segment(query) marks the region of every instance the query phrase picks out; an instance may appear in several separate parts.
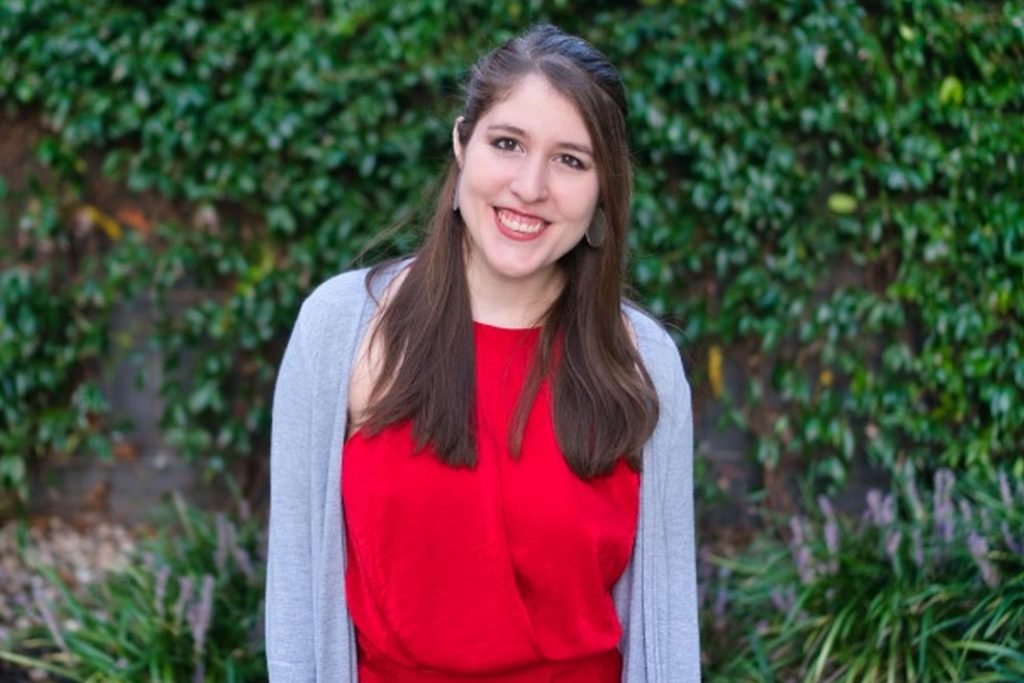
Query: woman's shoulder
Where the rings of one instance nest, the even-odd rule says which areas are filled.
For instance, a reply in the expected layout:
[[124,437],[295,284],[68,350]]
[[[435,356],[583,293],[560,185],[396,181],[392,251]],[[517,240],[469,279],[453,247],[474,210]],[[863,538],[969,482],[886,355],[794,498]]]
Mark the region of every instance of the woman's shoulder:
[[[629,323],[639,350],[645,362],[649,366],[653,363],[658,366],[679,366],[681,362],[678,346],[664,325],[652,314],[636,303],[628,300],[623,300],[622,307],[623,313]],[[655,372],[657,368],[648,367],[649,372]]]
[[335,275],[317,285],[307,296],[302,305],[302,312],[307,314],[325,309],[330,310],[356,299],[362,299],[366,294],[366,278],[369,268],[358,269],[346,271]]
[[369,299],[378,300],[394,277],[399,273],[406,262],[406,259],[382,263],[376,266],[349,270],[335,275],[317,285],[302,303],[299,315],[300,323],[311,324],[328,319],[337,325],[339,314],[351,314],[360,312]]

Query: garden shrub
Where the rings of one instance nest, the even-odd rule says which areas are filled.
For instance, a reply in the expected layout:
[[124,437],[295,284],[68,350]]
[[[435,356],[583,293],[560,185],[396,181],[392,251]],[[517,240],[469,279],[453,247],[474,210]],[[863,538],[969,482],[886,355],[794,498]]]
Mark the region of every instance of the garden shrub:
[[41,625],[17,636],[14,651],[0,651],[0,658],[26,668],[41,669],[74,681],[146,681],[173,683],[186,680],[228,682],[267,680],[261,633],[262,628],[263,562],[260,553],[265,544],[263,519],[250,516],[246,508],[235,514],[201,512],[176,499],[172,518],[151,537],[143,539],[127,570],[112,572],[82,593],[71,591],[59,575],[41,566],[40,571],[61,591],[61,599],[51,603],[41,596],[29,608],[39,613]]
[[717,577],[706,582],[707,623],[702,636],[712,655],[707,678],[729,682],[783,680],[854,682],[874,680],[936,681],[1009,681],[1024,678],[1024,481],[1000,473],[997,481],[958,480],[949,469],[939,469],[932,490],[920,493],[912,473],[886,494],[872,489],[860,518],[838,514],[827,497],[821,496],[815,513],[791,518],[775,540],[767,534],[738,557],[718,559]]

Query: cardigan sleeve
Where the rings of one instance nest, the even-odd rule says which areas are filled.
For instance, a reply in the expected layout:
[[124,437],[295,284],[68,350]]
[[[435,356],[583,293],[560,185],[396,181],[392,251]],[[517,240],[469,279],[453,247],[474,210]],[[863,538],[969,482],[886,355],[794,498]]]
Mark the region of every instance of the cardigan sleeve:
[[660,523],[651,531],[658,536],[652,543],[662,551],[653,556],[656,564],[652,570],[663,595],[655,606],[661,613],[660,622],[664,625],[659,644],[660,670],[673,680],[695,682],[700,680],[700,651],[697,595],[693,471],[693,428],[691,394],[678,354],[674,353],[674,366],[671,373],[671,392],[662,398],[664,411],[661,420],[667,427],[656,449],[660,462],[651,464],[661,472],[658,489],[652,492],[651,501]]
[[621,647],[624,659],[622,680],[627,683],[658,683],[662,681],[696,682],[700,681],[700,647],[699,643],[693,486],[693,426],[690,390],[678,351],[668,334],[652,319],[636,311],[631,311],[643,360],[655,386],[659,401],[658,423],[644,450],[638,530],[631,563],[615,588],[614,595],[624,629]]
[[307,682],[315,679],[315,646],[312,562],[312,532],[310,514],[310,460],[312,448],[311,420],[313,413],[314,381],[303,339],[302,312],[287,346],[277,379],[273,401],[270,476],[271,486],[265,612],[266,651],[269,679],[275,683]]

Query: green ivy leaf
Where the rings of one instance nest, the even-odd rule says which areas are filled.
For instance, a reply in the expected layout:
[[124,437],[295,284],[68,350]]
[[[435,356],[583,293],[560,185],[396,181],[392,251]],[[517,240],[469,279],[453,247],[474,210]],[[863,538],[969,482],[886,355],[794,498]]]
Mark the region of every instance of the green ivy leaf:
[[836,214],[845,215],[849,215],[855,212],[857,208],[857,201],[852,195],[841,193],[834,193],[829,196],[827,203],[829,210]]
[[962,82],[955,76],[947,76],[942,82],[939,89],[938,96],[940,104],[959,106],[963,103],[964,97],[964,90]]

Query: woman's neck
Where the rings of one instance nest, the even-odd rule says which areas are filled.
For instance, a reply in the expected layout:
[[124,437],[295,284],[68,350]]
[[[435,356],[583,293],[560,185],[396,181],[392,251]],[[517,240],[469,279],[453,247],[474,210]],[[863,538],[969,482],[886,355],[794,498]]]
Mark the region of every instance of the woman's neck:
[[540,323],[543,317],[562,290],[564,277],[560,269],[556,267],[528,278],[501,278],[467,265],[467,278],[473,320],[498,327],[520,328],[534,326]]

